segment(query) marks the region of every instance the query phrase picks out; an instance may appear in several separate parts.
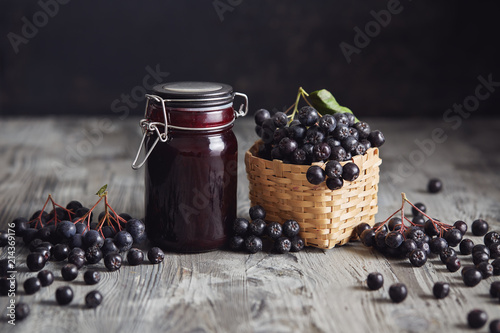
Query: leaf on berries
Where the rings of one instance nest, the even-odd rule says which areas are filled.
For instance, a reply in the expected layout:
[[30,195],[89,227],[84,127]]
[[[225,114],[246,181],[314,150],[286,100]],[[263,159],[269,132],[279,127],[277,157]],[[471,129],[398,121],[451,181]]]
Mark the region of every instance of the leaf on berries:
[[105,193],[107,188],[107,184],[103,185],[105,186],[102,186],[96,194],[96,195],[101,196],[103,196]]
[[[348,113],[354,114],[349,108],[340,105],[329,91],[325,89],[321,89],[310,93],[308,97],[312,106],[318,110],[322,114]],[[356,122],[360,121],[356,117]]]

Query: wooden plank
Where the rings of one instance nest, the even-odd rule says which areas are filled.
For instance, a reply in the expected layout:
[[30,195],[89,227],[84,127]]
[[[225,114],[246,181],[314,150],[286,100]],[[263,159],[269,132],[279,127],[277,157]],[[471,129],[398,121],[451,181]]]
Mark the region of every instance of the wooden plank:
[[[62,307],[55,304],[54,295],[56,287],[67,284],[60,277],[61,263],[49,262],[47,268],[56,272],[57,282],[32,296],[25,295],[22,287],[15,299],[31,304],[31,316],[13,327],[4,320],[8,297],[0,297],[2,313],[1,332],[35,331],[48,332],[135,332],[139,331],[206,332],[286,332],[293,331],[316,332],[432,332],[445,331],[468,332],[465,322],[466,313],[474,308],[483,308],[492,318],[499,318],[498,301],[490,300],[488,293],[490,282],[500,280],[495,276],[470,289],[462,284],[459,272],[449,273],[436,257],[423,267],[414,269],[406,260],[389,259],[355,241],[341,247],[326,251],[310,248],[300,253],[281,255],[264,252],[253,255],[220,251],[198,254],[168,254],[162,265],[123,266],[119,272],[107,272],[102,263],[97,265],[104,279],[95,287],[83,284],[83,269],[76,281],[71,283],[76,297],[70,306]],[[76,198],[89,205],[96,200],[95,192],[105,183],[109,186],[111,203],[117,210],[143,217],[143,171],[134,171],[129,167],[141,138],[137,119],[114,120],[112,129],[102,126],[103,118],[53,118],[35,119],[13,118],[0,121],[0,226],[4,226],[16,216],[27,215],[40,208],[49,192],[62,204]],[[450,223],[460,219],[470,223],[480,217],[489,221],[492,229],[500,230],[500,180],[498,175],[500,142],[494,139],[500,128],[500,120],[467,120],[455,131],[439,121],[413,120],[373,120],[371,125],[384,131],[388,143],[380,150],[382,158],[378,221],[384,219],[399,207],[403,190],[413,202],[423,201],[432,215]],[[238,120],[235,127],[240,147],[239,161],[238,210],[240,216],[248,216],[248,183],[244,169],[243,154],[256,139],[252,119]],[[442,127],[448,137],[444,143],[436,143],[433,154],[426,155],[411,172],[402,172],[402,167],[412,168],[406,161],[422,155],[416,142],[427,142],[436,127]],[[390,283],[403,282],[409,287],[409,297],[401,305],[390,302],[387,293]],[[83,308],[85,294],[92,289],[99,289],[106,298],[96,311]],[[21,286],[25,279],[36,274],[28,271],[23,262],[27,251],[20,241],[17,247],[18,279]],[[380,291],[368,291],[365,286],[366,275],[377,270],[385,276],[385,285]],[[437,280],[450,282],[452,290],[448,298],[439,301],[432,297],[432,286]],[[442,178],[445,188],[441,194],[431,195],[424,190],[429,177]],[[74,149],[80,148],[80,156],[74,155]],[[0,258],[8,256],[2,248]],[[469,233],[467,237],[480,241]],[[462,261],[470,265],[468,257]]]

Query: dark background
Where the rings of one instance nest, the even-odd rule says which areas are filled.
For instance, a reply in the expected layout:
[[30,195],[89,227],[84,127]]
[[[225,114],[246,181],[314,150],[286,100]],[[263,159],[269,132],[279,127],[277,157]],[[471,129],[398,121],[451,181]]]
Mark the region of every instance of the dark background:
[[[231,7],[220,18],[212,0],[172,1],[168,0],[72,1],[60,6],[58,13],[25,44],[20,44],[17,55],[7,37],[9,31],[22,36],[23,16],[33,23],[33,16],[42,9],[37,1],[0,0],[0,115],[86,114],[113,114],[112,103],[142,84],[148,66],[170,73],[166,81],[196,80],[217,81],[230,84],[238,91],[249,94],[251,111],[262,107],[280,109],[293,103],[299,85],[310,91],[322,88],[330,89],[343,105],[349,106],[359,116],[442,116],[445,110],[473,94],[478,82],[477,77],[492,74],[494,81],[500,81],[499,48],[499,2],[482,0],[470,1],[401,1],[402,12],[391,17],[391,22],[347,63],[338,44],[345,42],[353,45],[356,25],[363,30],[366,24],[374,19],[370,12],[386,9],[389,1],[360,0],[326,1],[315,0],[303,1],[219,0]],[[500,90],[480,104],[477,116],[495,115],[500,96]],[[136,115],[142,114],[143,102],[129,110]]]

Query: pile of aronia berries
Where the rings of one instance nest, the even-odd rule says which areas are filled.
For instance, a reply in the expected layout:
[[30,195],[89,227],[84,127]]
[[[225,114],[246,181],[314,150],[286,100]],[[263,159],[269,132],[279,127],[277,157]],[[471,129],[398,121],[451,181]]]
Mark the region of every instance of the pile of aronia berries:
[[[9,224],[9,228],[14,230],[15,236],[21,239],[29,250],[25,263],[29,271],[38,273],[26,279],[23,283],[24,290],[27,295],[35,294],[43,287],[51,285],[59,271],[63,280],[68,282],[76,280],[82,268],[87,267],[82,278],[87,285],[97,285],[101,279],[101,274],[96,265],[102,262],[108,271],[118,271],[126,258],[129,265],[134,266],[142,264],[146,256],[140,247],[144,247],[146,239],[145,226],[143,222],[125,213],[117,214],[108,202],[107,193],[104,186],[98,194],[100,199],[90,208],[86,208],[78,201],[71,201],[64,207],[56,203],[50,194],[42,209],[34,213],[30,219],[19,217]],[[8,271],[15,271],[15,261],[3,258],[0,262],[0,296],[6,296],[17,291],[17,281],[8,278]],[[74,294],[70,284],[59,287],[55,292],[56,302],[61,305],[69,304],[73,300]],[[85,295],[85,305],[93,309],[101,304],[104,296],[97,290],[92,290]],[[164,252],[156,246],[147,250],[147,257],[152,264],[161,263],[164,259]],[[23,319],[30,313],[29,304],[19,302],[16,306],[16,319]],[[97,221],[93,222],[94,210],[103,199],[105,203],[104,211],[99,216]],[[53,208],[48,214],[45,210],[49,202]],[[53,262],[51,269],[46,269],[47,264]],[[2,241],[1,246],[8,245]]]
[[[384,221],[377,223],[372,227],[364,223],[357,226],[355,230],[360,240],[365,246],[374,248],[386,255],[399,258],[407,258],[413,267],[419,267],[424,266],[429,258],[438,258],[450,272],[458,272],[461,268],[461,277],[466,287],[473,287],[493,276],[500,276],[500,233],[496,231],[490,231],[488,223],[482,219],[473,220],[470,228],[473,235],[483,237],[483,244],[475,244],[471,238],[465,238],[468,225],[463,221],[456,221],[453,225],[449,225],[427,215],[426,206],[422,203],[412,204],[403,192],[403,199],[401,208]],[[467,322],[471,328],[478,328],[484,326],[487,321],[487,315],[483,310],[475,309],[468,314]],[[406,298],[407,288],[403,283],[397,283],[398,287],[391,286],[389,293],[390,298],[395,302],[400,302]],[[450,284],[445,282],[436,282],[433,287],[433,295],[439,299],[444,298],[450,293]],[[383,276],[377,272],[372,272],[367,279],[367,285],[370,290],[377,290],[383,286]],[[493,281],[490,286],[490,296],[500,301],[500,281]],[[413,215],[411,220],[404,215],[404,206],[406,202],[411,206]],[[491,321],[490,332],[499,332],[500,320]],[[472,265],[461,266],[466,256],[471,256]],[[440,191],[432,190],[429,186],[429,192],[436,193]],[[439,189],[443,186],[439,181]],[[395,216],[401,212],[401,217]]]
[[[308,181],[314,185],[318,185],[326,181],[327,188],[334,190],[342,188],[344,181],[353,181],[357,179],[360,171],[358,166],[352,162],[352,157],[356,155],[364,155],[369,148],[382,146],[386,139],[380,130],[372,130],[368,123],[357,120],[353,114],[348,112],[320,115],[316,109],[308,105],[297,109],[295,104],[294,112],[289,116],[284,112],[277,112],[272,115],[267,109],[260,109],[255,114],[256,132],[262,140],[264,144],[259,147],[258,157],[270,160],[277,159],[289,164],[309,165],[314,162],[320,162],[319,165],[312,165],[308,170],[306,176]],[[342,166],[340,162],[347,162]]]
[[274,251],[283,254],[290,252],[300,252],[304,247],[304,241],[299,235],[300,227],[297,221],[291,219],[286,221],[282,224],[275,222],[265,223],[266,212],[262,206],[257,205],[250,208],[249,213],[251,221],[244,218],[236,218],[232,227],[233,235],[230,240],[230,248],[235,251],[245,250],[250,253],[256,253],[263,250],[263,242],[266,238],[272,242]]

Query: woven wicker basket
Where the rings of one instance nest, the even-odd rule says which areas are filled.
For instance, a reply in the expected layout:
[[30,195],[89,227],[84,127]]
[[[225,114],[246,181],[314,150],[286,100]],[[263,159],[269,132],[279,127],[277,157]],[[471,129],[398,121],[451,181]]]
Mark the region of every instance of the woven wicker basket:
[[[312,185],[306,180],[307,165],[286,164],[279,160],[270,161],[256,156],[262,141],[258,141],[246,152],[245,159],[246,168],[250,189],[249,197],[252,205],[260,205],[264,207],[267,213],[266,220],[282,223],[288,219],[295,219],[301,227],[301,236],[305,241],[305,245],[326,249],[345,244],[352,236],[354,227],[363,222],[373,225],[375,221],[374,217],[378,210],[377,201],[377,195],[379,179],[379,167],[382,161],[379,157],[378,148],[369,148],[365,155],[354,156],[353,160],[360,170],[360,174],[357,180],[350,182],[346,181],[341,189],[333,191],[327,188],[325,183],[318,185]],[[320,167],[322,163],[312,163]]]

